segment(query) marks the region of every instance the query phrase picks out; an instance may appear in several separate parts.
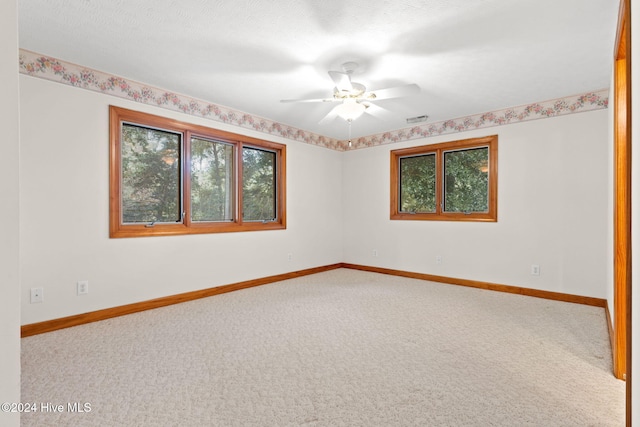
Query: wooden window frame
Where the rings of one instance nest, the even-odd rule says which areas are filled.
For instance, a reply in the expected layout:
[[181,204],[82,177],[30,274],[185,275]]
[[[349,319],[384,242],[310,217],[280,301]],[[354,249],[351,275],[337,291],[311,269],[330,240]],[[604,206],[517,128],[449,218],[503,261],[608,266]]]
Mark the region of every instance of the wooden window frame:
[[[498,218],[497,211],[498,153],[498,135],[494,135],[479,138],[475,138],[394,150],[390,151],[390,220],[416,220],[496,222]],[[443,172],[444,152],[471,149],[489,147],[489,177],[488,212],[443,212],[444,182]],[[399,163],[401,158],[411,156],[425,155],[428,154],[436,154],[436,211],[432,213],[420,213],[402,212],[399,207],[400,193]]]
[[[154,115],[118,107],[110,106],[110,238],[161,236],[273,230],[286,229],[286,145],[276,143]],[[121,131],[123,123],[161,129],[182,134],[182,140],[180,157],[181,161],[181,187],[180,200],[184,214],[180,223],[136,224],[128,224],[122,222],[121,161]],[[235,193],[233,197],[235,217],[232,221],[212,222],[195,222],[191,220],[191,204],[190,185],[191,179],[190,156],[190,141],[192,136],[224,142],[235,146],[234,167]],[[272,221],[243,221],[242,184],[242,150],[243,146],[270,151],[276,153],[276,218]]]

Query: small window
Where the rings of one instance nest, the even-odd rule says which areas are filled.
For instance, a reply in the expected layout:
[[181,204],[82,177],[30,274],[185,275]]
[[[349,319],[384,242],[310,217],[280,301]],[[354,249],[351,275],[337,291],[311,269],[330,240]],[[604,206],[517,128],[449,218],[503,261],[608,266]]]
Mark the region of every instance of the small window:
[[234,182],[235,178],[234,165],[234,145],[228,143],[197,137],[193,137],[191,141],[190,151],[191,155],[190,165],[191,169],[191,219],[195,222],[225,222],[234,220]]
[[276,168],[276,156],[274,152],[258,148],[250,147],[243,147],[242,163],[243,171],[243,217],[244,221],[273,221],[277,217],[276,190],[275,170]]
[[428,154],[405,157],[400,157],[400,186],[401,192],[400,207],[400,211],[404,212],[421,213],[436,213],[436,156],[434,152]]
[[181,221],[180,188],[180,174],[182,136],[178,133],[124,123],[122,124],[121,169],[122,197],[122,220],[123,224],[154,223],[172,223]]
[[391,151],[391,219],[410,220],[497,221],[497,135],[481,138],[471,139]]
[[489,152],[489,147],[470,148],[451,151],[444,151],[444,167],[443,171],[444,183],[443,212],[469,213],[487,213],[489,209],[489,172],[488,168]]
[[285,145],[278,144],[111,106],[110,223],[110,237],[128,237],[265,230],[286,228],[285,197]]

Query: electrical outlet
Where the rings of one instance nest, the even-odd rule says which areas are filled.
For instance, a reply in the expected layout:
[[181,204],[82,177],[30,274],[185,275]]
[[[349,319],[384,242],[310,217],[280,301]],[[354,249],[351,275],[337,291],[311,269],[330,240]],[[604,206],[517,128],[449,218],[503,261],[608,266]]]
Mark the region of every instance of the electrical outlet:
[[292,261],[293,257],[293,254],[292,253],[288,253],[287,255],[287,259],[288,261]]
[[443,260],[442,256],[438,255],[437,255],[435,259],[435,261],[437,265],[441,265]]
[[540,266],[535,264],[532,264],[531,267],[531,275],[538,276],[540,275]]
[[378,253],[377,249],[373,249],[372,252],[372,256],[374,257],[378,257]]
[[85,280],[86,281],[78,281],[77,284],[77,295],[81,295],[88,294],[89,292],[89,287],[88,289],[89,283],[89,282]]
[[43,301],[43,289],[44,288],[41,287],[37,288],[31,288],[30,293],[31,291],[30,301],[32,304],[35,303],[42,303]]

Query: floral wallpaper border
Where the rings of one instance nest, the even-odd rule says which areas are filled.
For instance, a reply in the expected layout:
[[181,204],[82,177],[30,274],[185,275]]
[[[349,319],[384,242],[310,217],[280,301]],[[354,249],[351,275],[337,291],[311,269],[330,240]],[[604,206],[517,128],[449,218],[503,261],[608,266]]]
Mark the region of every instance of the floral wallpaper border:
[[133,81],[25,50],[21,49],[19,56],[19,65],[20,73],[118,97],[187,114],[258,131],[272,135],[336,150],[342,150],[343,145],[339,140],[319,135],[229,108]]
[[430,124],[426,124],[359,138],[352,140],[351,149],[364,148],[441,135],[522,122],[608,108],[609,89],[604,89],[598,91],[552,100],[499,110]]
[[41,78],[134,101],[241,127],[293,140],[340,151],[371,147],[381,145],[508,124],[575,113],[607,108],[609,91],[605,89],[584,94],[531,104],[434,123],[425,124],[369,136],[353,139],[351,143],[316,134],[201,100],[157,88],[25,50],[21,49],[19,57],[19,69],[22,74]]

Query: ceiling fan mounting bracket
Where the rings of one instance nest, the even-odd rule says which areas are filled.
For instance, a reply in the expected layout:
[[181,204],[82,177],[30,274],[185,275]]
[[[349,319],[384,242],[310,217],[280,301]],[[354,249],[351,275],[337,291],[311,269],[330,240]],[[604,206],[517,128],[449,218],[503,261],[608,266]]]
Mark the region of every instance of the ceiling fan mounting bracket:
[[355,62],[351,61],[350,61],[342,64],[342,68],[344,72],[348,74],[352,74],[359,66],[359,64]]

